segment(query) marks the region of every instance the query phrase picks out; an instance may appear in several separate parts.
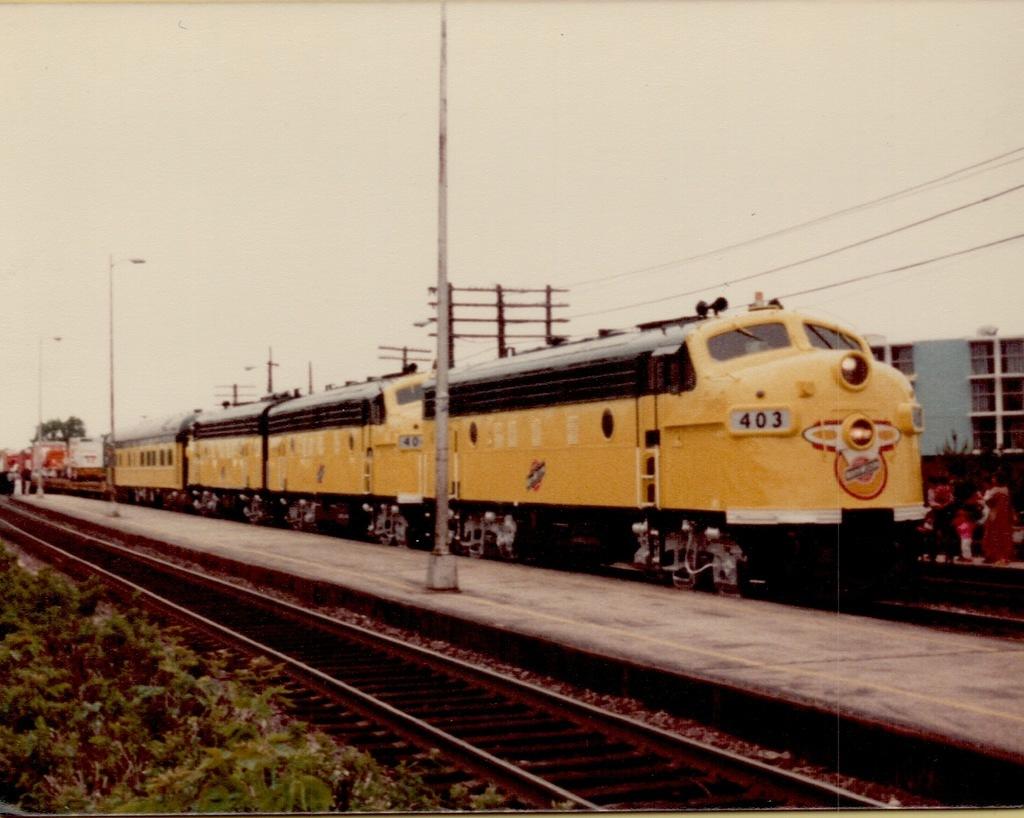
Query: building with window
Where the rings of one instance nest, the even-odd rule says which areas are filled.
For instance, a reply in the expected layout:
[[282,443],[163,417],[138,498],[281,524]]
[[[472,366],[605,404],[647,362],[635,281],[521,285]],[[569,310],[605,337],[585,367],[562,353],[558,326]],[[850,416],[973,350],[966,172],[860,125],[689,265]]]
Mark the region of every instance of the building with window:
[[982,328],[975,338],[932,340],[901,344],[888,344],[883,338],[868,336],[875,359],[889,363],[911,378],[918,399],[925,411],[925,431],[922,441],[922,454],[929,455],[940,454],[948,447],[959,449],[965,445],[973,451],[993,450],[1024,453],[1024,337],[999,338],[994,328]]

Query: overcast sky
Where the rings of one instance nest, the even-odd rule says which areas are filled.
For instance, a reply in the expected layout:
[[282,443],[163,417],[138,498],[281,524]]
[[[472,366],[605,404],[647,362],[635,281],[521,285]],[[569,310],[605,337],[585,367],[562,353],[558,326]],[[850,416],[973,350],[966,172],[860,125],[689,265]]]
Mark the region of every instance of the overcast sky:
[[[430,347],[436,342],[413,323],[430,315],[427,290],[436,279],[439,4],[0,5],[0,347],[3,396],[0,446],[24,446],[37,422],[41,348],[43,417],[79,415],[93,435],[108,431],[108,258],[114,254],[117,426],[213,404],[232,382],[265,390],[267,349],[273,346],[275,389],[306,387],[310,361],[316,387],[394,370],[377,345]],[[457,286],[564,287],[569,335],[690,313],[698,297],[747,304],[756,290],[780,297],[988,244],[1024,232],[1024,174],[1024,3],[801,3],[719,2],[541,3],[449,3],[449,275]],[[896,340],[966,336],[988,323],[1004,334],[1024,334],[1023,239],[783,301]],[[737,281],[892,231],[893,235],[775,273]],[[457,348],[459,361],[493,356],[493,342],[466,342]],[[863,208],[855,207],[940,178],[940,183]],[[962,207],[911,229],[899,228]]]

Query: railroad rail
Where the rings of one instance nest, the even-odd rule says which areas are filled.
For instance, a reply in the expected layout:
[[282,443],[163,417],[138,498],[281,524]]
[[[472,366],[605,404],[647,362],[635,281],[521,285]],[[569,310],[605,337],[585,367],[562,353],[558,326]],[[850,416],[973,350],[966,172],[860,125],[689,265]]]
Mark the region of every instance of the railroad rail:
[[923,563],[918,563],[918,573],[913,583],[901,597],[874,601],[863,606],[863,612],[879,618],[996,636],[1019,638],[1024,637],[1024,570],[977,563]]
[[918,594],[930,598],[953,599],[957,601],[979,601],[989,605],[1002,605],[1014,610],[1024,617],[1024,569],[980,563],[947,562],[943,563],[928,562],[920,564],[920,580]]
[[838,787],[626,719],[532,685],[382,635],[152,557],[4,504],[4,529],[11,539],[72,573],[91,572],[211,638],[227,642],[237,650],[259,653],[284,666],[290,677],[311,692],[305,699],[306,716],[315,722],[315,712],[355,714],[365,733],[367,722],[383,727],[418,749],[436,748],[455,764],[534,808],[615,809],[658,808],[716,809],[802,807],[880,807],[885,805]]

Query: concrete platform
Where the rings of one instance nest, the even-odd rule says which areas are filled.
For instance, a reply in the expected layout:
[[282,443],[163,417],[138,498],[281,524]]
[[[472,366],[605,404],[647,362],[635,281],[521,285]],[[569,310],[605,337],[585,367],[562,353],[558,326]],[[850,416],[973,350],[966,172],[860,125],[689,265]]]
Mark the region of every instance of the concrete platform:
[[262,565],[519,633],[543,638],[685,676],[725,683],[778,698],[801,702],[908,730],[945,736],[1007,756],[1024,758],[1024,643],[959,634],[853,616],[796,608],[763,601],[738,599],[468,558],[456,558],[460,593],[428,591],[426,585],[429,554],[318,535],[296,533],[131,506],[120,506],[121,518],[109,518],[110,503],[66,496],[20,497],[16,500],[132,533],[250,563]]

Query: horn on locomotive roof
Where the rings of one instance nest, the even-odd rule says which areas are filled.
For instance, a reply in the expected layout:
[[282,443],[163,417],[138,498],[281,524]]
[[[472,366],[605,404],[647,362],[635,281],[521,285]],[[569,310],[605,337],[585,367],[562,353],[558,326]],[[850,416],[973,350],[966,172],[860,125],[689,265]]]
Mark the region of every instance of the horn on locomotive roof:
[[710,304],[702,300],[697,303],[695,307],[695,311],[700,318],[706,318],[709,311],[714,312],[716,316],[721,312],[728,308],[728,302],[725,298],[720,296]]

